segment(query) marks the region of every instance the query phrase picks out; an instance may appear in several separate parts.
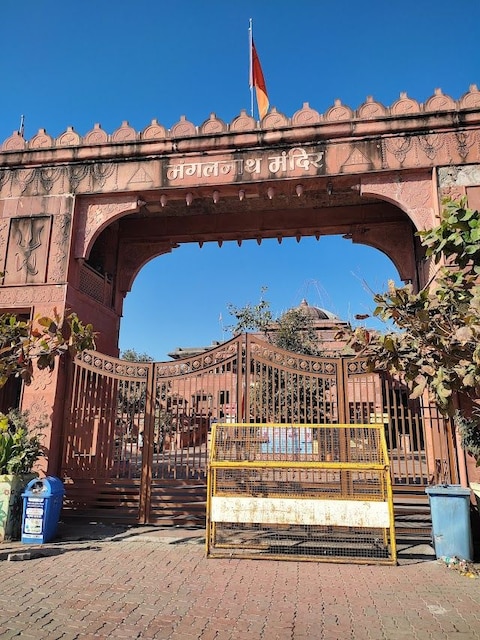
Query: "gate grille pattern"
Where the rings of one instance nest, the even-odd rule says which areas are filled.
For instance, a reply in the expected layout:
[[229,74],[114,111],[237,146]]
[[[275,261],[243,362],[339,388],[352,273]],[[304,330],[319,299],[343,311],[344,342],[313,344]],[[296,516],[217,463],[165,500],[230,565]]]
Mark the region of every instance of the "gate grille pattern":
[[[64,423],[63,464],[60,472],[66,483],[66,509],[93,517],[134,522],[177,523],[186,519],[204,523],[206,504],[206,471],[211,426],[215,423],[366,424],[383,425],[390,457],[392,480],[397,491],[423,493],[424,485],[436,481],[456,482],[453,441],[448,424],[428,407],[422,410],[418,401],[410,401],[405,387],[397,380],[367,371],[365,362],[357,359],[308,357],[281,350],[253,335],[238,337],[198,356],[164,363],[132,363],[90,352],[82,353],[73,364]],[[321,450],[328,456],[338,445],[333,441],[322,443]]]
[[74,364],[65,423],[62,475],[66,486],[65,509],[78,511],[91,516],[111,516],[116,519],[134,522],[138,520],[141,507],[141,485],[145,467],[142,440],[146,422],[145,410],[152,369],[150,364],[125,362],[90,352],[85,352],[78,356]]
[[339,422],[337,397],[338,363],[337,359],[319,359],[284,351],[248,334],[246,352],[246,405],[248,412],[245,421],[307,424],[306,423],[334,423]]

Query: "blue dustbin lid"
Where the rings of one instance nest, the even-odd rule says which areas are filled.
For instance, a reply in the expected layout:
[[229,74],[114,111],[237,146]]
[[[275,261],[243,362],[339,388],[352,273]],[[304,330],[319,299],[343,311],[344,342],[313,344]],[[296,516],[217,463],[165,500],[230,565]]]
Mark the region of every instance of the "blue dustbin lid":
[[59,478],[52,476],[48,476],[44,478],[34,478],[28,483],[22,496],[23,497],[27,497],[33,495],[41,497],[62,494],[62,496],[65,492],[63,483]]
[[425,491],[429,496],[436,495],[442,496],[447,495],[462,497],[469,496],[471,495],[471,490],[462,486],[458,484],[449,484],[445,485],[437,485],[426,487]]

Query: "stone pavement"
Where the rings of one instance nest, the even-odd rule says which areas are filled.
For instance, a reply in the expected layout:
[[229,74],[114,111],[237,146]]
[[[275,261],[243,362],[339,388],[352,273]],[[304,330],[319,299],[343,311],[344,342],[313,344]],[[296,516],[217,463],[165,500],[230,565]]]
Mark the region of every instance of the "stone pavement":
[[[400,548],[399,566],[388,566],[245,559],[206,559],[203,529],[137,527],[116,529],[94,524],[82,528],[60,524],[58,541],[40,546],[0,543],[0,637],[0,639],[20,638],[26,640],[87,640],[98,638],[185,640],[319,640],[480,639],[480,576],[468,577],[436,560],[429,546]],[[22,554],[31,555],[29,560],[13,562]]]

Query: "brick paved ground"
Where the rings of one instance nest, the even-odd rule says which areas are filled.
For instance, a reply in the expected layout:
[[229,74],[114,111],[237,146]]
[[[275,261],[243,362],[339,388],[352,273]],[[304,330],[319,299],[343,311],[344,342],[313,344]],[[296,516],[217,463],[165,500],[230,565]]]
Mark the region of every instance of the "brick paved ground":
[[150,535],[126,536],[94,541],[71,541],[67,544],[43,547],[50,555],[21,562],[0,561],[0,637],[39,640],[107,638],[185,640],[264,640],[422,639],[480,638],[480,577],[468,578],[434,560],[406,563],[396,567],[331,564],[288,561],[206,559],[202,536],[178,536]]

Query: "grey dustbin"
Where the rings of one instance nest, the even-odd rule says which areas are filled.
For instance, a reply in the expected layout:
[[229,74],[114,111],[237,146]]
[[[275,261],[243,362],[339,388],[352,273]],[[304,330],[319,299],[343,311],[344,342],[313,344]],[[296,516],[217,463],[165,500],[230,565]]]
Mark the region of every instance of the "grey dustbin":
[[51,475],[44,478],[36,478],[29,482],[22,496],[23,502],[22,532],[21,539],[22,543],[42,543],[50,541],[55,537],[65,492],[63,482],[58,478]]
[[426,488],[430,503],[432,523],[432,535],[437,559],[444,557],[455,557],[465,560],[473,561],[473,545],[470,518],[470,501],[471,491],[459,485],[434,485]]

